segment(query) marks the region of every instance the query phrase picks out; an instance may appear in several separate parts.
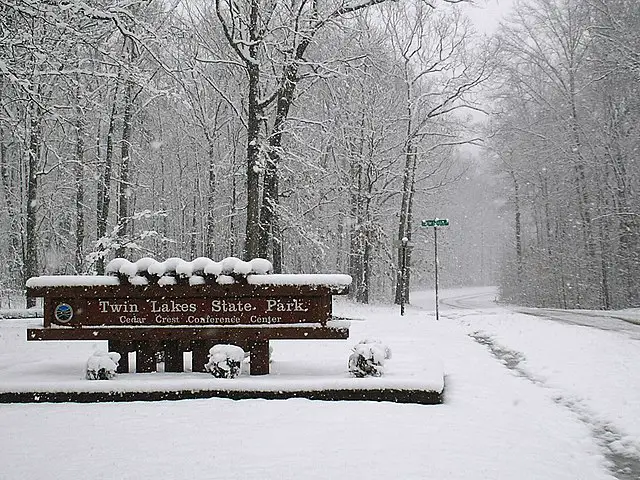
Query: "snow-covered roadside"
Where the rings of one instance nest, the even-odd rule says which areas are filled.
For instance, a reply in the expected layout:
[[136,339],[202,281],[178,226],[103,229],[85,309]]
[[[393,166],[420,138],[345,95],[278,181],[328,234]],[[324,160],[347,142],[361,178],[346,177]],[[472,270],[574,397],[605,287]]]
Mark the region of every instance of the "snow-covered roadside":
[[[161,478],[221,479],[230,477],[248,479],[400,478],[405,479],[485,479],[596,480],[613,478],[605,468],[606,460],[587,427],[577,419],[575,414],[555,403],[552,390],[543,389],[508,371],[467,334],[466,327],[457,322],[434,322],[432,313],[410,306],[405,317],[400,317],[395,306],[356,306],[340,301],[335,313],[365,319],[352,322],[352,342],[337,342],[345,355],[352,343],[365,338],[378,338],[392,347],[393,355],[387,366],[389,377],[405,375],[405,367],[419,372],[425,364],[442,362],[447,376],[446,404],[433,406],[388,403],[248,400],[238,401],[219,399],[148,403],[0,405],[0,459],[3,480],[90,478],[156,479]],[[94,346],[90,344],[22,343],[7,333],[6,323],[0,322],[0,334],[6,348],[0,351],[0,371],[20,361],[38,362],[55,355],[64,360],[54,368],[71,369],[69,362],[81,347],[83,361]],[[334,355],[333,342],[275,342],[275,369],[309,362],[305,374],[325,375],[327,369],[313,360],[321,353]]]
[[520,365],[531,377],[552,389],[567,402],[575,405],[576,409],[586,409],[599,423],[612,424],[620,432],[625,433],[621,445],[640,458],[640,375],[636,372],[640,361],[640,343],[618,333],[601,331],[586,327],[557,324],[537,318],[520,314],[511,314],[499,318],[487,317],[480,319],[472,317],[464,318],[471,330],[481,330],[490,335],[496,343],[523,354]]
[[[467,333],[490,342],[493,349],[508,353],[511,358],[504,360],[517,363],[516,371],[552,394],[558,403],[573,411],[600,436],[599,441],[613,453],[630,458],[633,463],[640,464],[640,377],[637,373],[637,367],[640,363],[640,327],[630,324],[622,324],[616,317],[637,318],[640,310],[626,310],[622,312],[609,312],[563,311],[561,318],[571,318],[572,313],[576,321],[583,315],[598,328],[554,322],[541,316],[516,313],[509,308],[491,304],[492,294],[486,293],[486,307],[478,308],[478,295],[474,295],[476,306],[466,311],[444,308],[445,318],[459,322]],[[463,300],[466,292],[458,292]],[[606,317],[614,320],[606,323]],[[611,330],[619,325],[620,330]]]

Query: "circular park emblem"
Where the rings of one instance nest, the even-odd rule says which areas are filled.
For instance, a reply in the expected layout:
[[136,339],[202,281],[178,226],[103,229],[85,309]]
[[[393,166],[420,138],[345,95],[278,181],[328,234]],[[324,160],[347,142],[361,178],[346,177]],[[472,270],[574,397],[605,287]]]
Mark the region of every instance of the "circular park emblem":
[[71,306],[65,303],[62,303],[57,305],[54,311],[54,316],[57,321],[61,323],[66,323],[70,321],[73,317],[73,310]]

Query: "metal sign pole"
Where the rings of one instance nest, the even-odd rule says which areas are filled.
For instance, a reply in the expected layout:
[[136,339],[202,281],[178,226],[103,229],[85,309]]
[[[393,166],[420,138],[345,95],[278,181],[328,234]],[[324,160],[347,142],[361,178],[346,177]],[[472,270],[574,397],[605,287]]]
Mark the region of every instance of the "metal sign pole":
[[422,227],[434,227],[434,252],[435,274],[435,314],[436,320],[439,320],[439,294],[438,290],[439,286],[438,273],[438,257],[437,234],[437,226],[449,226],[449,219],[440,219],[436,218],[434,219],[428,219],[421,222]]
[[406,257],[408,241],[408,237],[403,237],[401,241],[401,288],[400,311],[400,315],[403,316],[405,312],[406,292],[406,263],[407,258]]
[[438,259],[437,236],[437,226],[434,225],[434,252],[435,274],[435,314],[436,320],[439,320],[439,303],[438,280]]

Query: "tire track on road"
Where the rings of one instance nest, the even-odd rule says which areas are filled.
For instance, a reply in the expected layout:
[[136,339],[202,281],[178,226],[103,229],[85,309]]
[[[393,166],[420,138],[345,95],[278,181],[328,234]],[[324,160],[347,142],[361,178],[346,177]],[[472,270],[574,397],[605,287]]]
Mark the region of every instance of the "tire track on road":
[[[571,399],[562,394],[556,394],[552,397],[556,403],[574,413],[579,420],[588,427],[594,439],[601,449],[605,457],[609,463],[608,467],[613,476],[620,480],[640,480],[640,454],[636,445],[630,444],[623,433],[619,431],[611,424],[599,421],[579,399]],[[526,358],[523,353],[509,349],[497,343],[487,334],[481,331],[477,331],[468,335],[474,340],[488,349],[490,353],[508,369],[512,371],[518,376],[527,380],[540,387],[551,389],[544,381],[534,376],[521,365]]]

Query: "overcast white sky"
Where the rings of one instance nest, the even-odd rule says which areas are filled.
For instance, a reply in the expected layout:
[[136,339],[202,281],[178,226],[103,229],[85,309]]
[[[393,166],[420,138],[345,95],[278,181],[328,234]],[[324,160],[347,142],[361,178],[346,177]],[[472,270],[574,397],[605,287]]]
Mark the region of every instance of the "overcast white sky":
[[467,13],[476,26],[479,32],[487,34],[493,33],[502,17],[509,12],[512,8],[514,0],[475,0],[474,4],[468,4],[466,7]]

